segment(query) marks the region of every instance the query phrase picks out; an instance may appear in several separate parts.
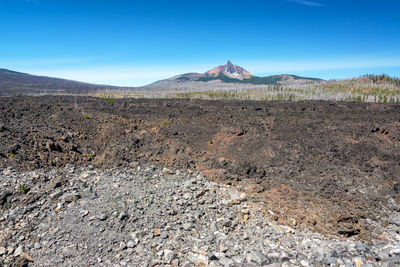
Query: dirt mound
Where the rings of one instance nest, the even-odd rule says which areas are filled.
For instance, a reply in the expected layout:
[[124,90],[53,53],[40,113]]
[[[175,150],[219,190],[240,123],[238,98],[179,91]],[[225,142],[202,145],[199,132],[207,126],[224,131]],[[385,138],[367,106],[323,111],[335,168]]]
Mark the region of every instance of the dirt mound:
[[57,166],[63,166],[68,163],[105,166],[134,165],[138,161],[149,161],[181,168],[195,168],[204,172],[211,179],[232,184],[258,198],[265,200],[273,211],[271,215],[278,221],[295,227],[312,229],[326,234],[384,238],[383,228],[400,229],[396,223],[400,200],[400,104],[368,104],[333,102],[269,102],[162,100],[129,99],[113,100],[79,97],[64,97],[46,96],[30,98],[25,97],[3,98],[0,104],[0,167],[14,166],[24,169]]

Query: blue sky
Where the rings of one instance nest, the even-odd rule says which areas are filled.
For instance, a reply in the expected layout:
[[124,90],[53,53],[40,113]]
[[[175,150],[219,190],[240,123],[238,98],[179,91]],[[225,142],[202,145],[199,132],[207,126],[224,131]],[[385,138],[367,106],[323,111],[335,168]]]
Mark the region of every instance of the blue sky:
[[287,73],[330,79],[352,77],[370,73],[385,73],[400,77],[400,0],[238,0],[191,1],[157,0],[137,1],[115,0],[0,0],[0,67],[19,71],[104,84],[138,86],[186,72],[204,72],[217,65],[225,64],[228,59],[258,76]]

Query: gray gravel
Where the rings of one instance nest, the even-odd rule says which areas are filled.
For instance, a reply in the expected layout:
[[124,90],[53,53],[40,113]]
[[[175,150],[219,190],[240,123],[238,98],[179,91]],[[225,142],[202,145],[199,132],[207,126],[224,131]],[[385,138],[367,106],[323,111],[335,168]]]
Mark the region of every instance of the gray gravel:
[[400,236],[395,232],[388,232],[384,239],[373,243],[364,243],[352,238],[340,239],[279,225],[270,219],[270,212],[263,203],[249,200],[246,195],[231,187],[210,182],[202,174],[188,170],[178,170],[148,166],[139,166],[133,169],[119,168],[105,170],[68,166],[64,169],[43,170],[21,173],[8,168],[0,171],[0,266],[89,266],[280,266],[400,266]]

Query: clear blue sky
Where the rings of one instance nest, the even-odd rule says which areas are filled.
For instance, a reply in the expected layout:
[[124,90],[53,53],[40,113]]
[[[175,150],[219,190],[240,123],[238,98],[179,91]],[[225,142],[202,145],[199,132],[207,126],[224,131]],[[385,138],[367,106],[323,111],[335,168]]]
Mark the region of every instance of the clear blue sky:
[[326,79],[351,77],[369,73],[385,73],[400,77],[400,0],[233,0],[193,1],[156,0],[138,1],[112,0],[0,0],[0,67],[20,71],[98,83],[136,86],[186,72],[203,72],[217,65],[225,64],[228,59],[256,75],[265,75],[287,73],[317,77]]

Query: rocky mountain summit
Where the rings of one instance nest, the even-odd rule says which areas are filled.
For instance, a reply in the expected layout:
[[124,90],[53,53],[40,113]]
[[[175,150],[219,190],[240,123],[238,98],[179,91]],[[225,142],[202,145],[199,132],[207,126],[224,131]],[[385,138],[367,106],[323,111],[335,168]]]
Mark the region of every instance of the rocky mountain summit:
[[152,89],[157,88],[161,89],[176,88],[189,88],[193,89],[195,88],[199,89],[206,88],[209,86],[215,86],[216,84],[223,83],[234,85],[242,84],[259,85],[279,85],[300,84],[318,82],[322,81],[321,79],[296,76],[297,75],[285,74],[275,75],[263,77],[253,76],[250,72],[239,66],[233,64],[229,59],[226,64],[215,67],[203,73],[188,73],[179,75],[144,86]]
[[208,180],[203,174],[193,171],[136,164],[129,168],[96,169],[92,166],[77,168],[71,165],[58,169],[19,172],[11,168],[0,170],[0,266],[212,266],[358,266],[398,266],[400,262],[400,247],[399,236],[388,234],[387,239],[372,244],[350,238],[345,240],[332,238],[308,231],[280,225],[267,217],[271,212],[262,203],[228,185],[217,184]]
[[241,80],[250,78],[254,75],[247,71],[243,68],[237,65],[232,64],[231,61],[228,60],[227,64],[216,67],[206,72],[205,75],[216,77],[221,74],[222,74],[228,77]]

